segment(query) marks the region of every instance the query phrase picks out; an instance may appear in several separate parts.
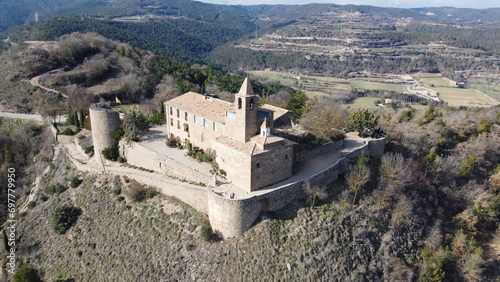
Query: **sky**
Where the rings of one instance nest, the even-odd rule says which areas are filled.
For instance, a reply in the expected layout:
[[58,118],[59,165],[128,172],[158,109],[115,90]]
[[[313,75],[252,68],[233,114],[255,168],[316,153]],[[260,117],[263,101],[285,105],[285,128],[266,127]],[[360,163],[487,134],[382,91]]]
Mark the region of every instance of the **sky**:
[[483,9],[487,8],[500,7],[500,0],[426,0],[422,1],[408,0],[197,0],[202,2],[219,4],[242,5],[247,5],[266,4],[270,5],[275,4],[284,4],[288,5],[314,3],[331,3],[341,5],[351,4],[360,5],[367,5],[383,7],[406,8],[437,7],[448,6],[460,8],[470,8]]

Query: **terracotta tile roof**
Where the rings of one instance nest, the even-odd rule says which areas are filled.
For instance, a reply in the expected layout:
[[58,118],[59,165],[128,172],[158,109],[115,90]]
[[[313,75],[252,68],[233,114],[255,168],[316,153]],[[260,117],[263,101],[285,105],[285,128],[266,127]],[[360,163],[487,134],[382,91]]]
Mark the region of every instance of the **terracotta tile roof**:
[[244,154],[251,155],[253,151],[256,144],[253,142],[248,142],[244,143],[236,140],[227,136],[223,135],[216,138],[216,141],[229,147],[244,153]]
[[224,135],[216,138],[216,141],[229,147],[244,153],[248,155],[253,155],[261,153],[265,151],[270,148],[277,146],[286,146],[295,144],[291,141],[277,136],[271,136],[263,137],[258,135],[251,137],[249,141],[245,143],[236,140]]
[[224,124],[225,122],[225,112],[228,111],[234,112],[234,108],[233,104],[229,102],[211,97],[206,100],[205,96],[194,92],[188,92],[164,103],[168,105],[198,116],[202,117]]
[[285,109],[275,106],[267,104],[265,104],[259,107],[261,108],[273,111],[274,112],[273,116],[274,120],[276,120],[278,119],[289,112],[290,112],[289,110]]

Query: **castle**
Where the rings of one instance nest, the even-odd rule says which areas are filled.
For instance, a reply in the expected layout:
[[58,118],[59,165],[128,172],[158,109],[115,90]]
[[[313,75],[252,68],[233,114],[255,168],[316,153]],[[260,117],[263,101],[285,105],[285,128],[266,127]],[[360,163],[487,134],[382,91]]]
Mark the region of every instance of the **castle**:
[[168,130],[168,134],[183,141],[188,140],[194,145],[206,150],[210,148],[215,150],[217,154],[216,160],[220,168],[227,172],[227,178],[234,184],[249,192],[278,182],[292,176],[292,172],[294,156],[294,142],[272,135],[275,122],[275,112],[278,113],[277,120],[286,119],[287,110],[267,105],[258,108],[258,97],[254,93],[250,81],[246,77],[239,92],[235,96],[235,101],[231,103],[205,95],[189,92],[165,102],[165,108]]
[[[362,154],[381,157],[385,149],[385,138],[359,138],[356,133],[348,133],[346,139],[328,143],[310,150],[296,151],[295,142],[273,135],[273,130],[285,126],[291,126],[291,114],[287,110],[268,105],[258,106],[258,98],[254,93],[247,77],[232,103],[197,93],[189,92],[165,102],[166,117],[167,125],[153,128],[141,136],[141,141],[127,144],[122,140],[119,145],[120,154],[126,159],[129,165],[155,172],[148,177],[142,173],[123,174],[142,183],[156,187],[163,194],[176,197],[201,212],[207,214],[214,232],[224,238],[228,238],[240,235],[253,225],[262,212],[279,210],[295,199],[307,197],[304,186],[324,186],[334,181],[348,169],[350,161]],[[119,114],[108,106],[98,104],[90,107],[92,134],[95,152],[94,161],[102,164],[103,170],[107,163],[100,158],[102,149],[112,146],[115,141],[111,134],[119,127],[120,121]],[[167,136],[174,136],[182,141],[189,140],[192,144],[204,149],[214,149],[219,167],[227,172],[227,179],[222,179],[203,170],[203,164],[185,156],[184,152],[166,147],[165,140]],[[74,165],[82,169],[87,168],[75,160]],[[158,181],[158,175],[167,176]]]

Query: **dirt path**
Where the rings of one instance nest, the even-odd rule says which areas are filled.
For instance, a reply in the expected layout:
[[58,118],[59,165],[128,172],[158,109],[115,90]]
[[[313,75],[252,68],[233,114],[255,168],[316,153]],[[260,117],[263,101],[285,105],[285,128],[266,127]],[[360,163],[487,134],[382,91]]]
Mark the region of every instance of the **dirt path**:
[[[50,165],[47,165],[46,169],[41,174],[36,177],[34,186],[33,187],[30,191],[25,201],[21,206],[19,210],[22,212],[27,210],[29,202],[33,201],[35,196],[37,192],[40,188],[40,182],[42,177],[50,171]],[[60,151],[60,147],[56,146],[55,148],[54,146],[54,153],[52,161],[53,162],[56,160],[59,155]]]
[[53,70],[34,77],[29,80],[31,81],[29,81],[31,85],[39,87],[47,91],[55,93],[60,93],[64,98],[68,98],[69,97],[65,94],[57,90],[46,87],[40,84],[39,81],[42,76],[47,74],[49,73],[53,73],[58,71],[62,69],[61,68],[59,69]]

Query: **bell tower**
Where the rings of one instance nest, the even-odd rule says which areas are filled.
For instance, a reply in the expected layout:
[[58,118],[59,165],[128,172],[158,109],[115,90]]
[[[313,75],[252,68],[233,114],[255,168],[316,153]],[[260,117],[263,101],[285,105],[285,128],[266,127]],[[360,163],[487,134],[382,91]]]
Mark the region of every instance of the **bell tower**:
[[254,94],[252,86],[247,76],[244,81],[239,92],[235,96],[234,110],[236,115],[236,119],[234,131],[234,138],[239,141],[245,143],[251,137],[258,133],[257,119],[258,107],[258,97]]

